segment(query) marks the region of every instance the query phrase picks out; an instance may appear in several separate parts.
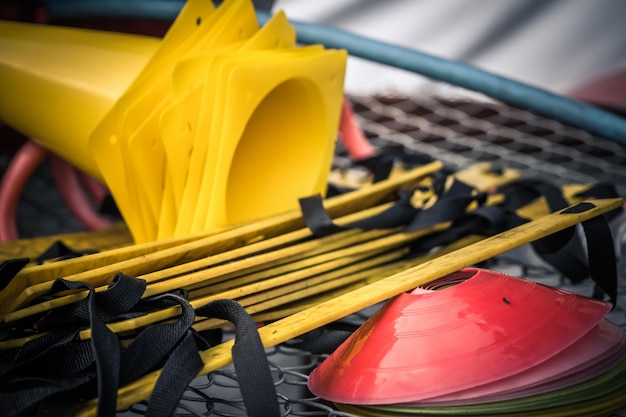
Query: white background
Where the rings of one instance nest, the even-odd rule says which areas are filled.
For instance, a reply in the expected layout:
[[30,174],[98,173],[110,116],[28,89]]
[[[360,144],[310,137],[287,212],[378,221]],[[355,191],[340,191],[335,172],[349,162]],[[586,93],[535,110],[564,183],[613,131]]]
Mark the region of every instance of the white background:
[[[621,0],[278,0],[274,3],[273,12],[282,8],[290,19],[324,24],[380,40],[405,46],[440,57],[464,61],[489,71],[556,92],[564,93],[587,82],[620,69],[626,69],[626,1]],[[424,86],[424,80],[413,74],[350,58],[347,72],[346,91],[350,93],[399,92],[410,93]]]

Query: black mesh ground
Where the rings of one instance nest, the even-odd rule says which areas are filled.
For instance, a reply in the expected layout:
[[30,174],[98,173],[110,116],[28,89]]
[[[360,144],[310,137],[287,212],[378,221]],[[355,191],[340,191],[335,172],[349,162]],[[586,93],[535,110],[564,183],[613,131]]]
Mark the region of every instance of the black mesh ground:
[[415,97],[353,97],[355,110],[360,118],[364,129],[378,147],[400,144],[408,151],[426,155],[442,161],[452,170],[466,167],[477,161],[497,161],[509,167],[519,169],[526,178],[539,178],[559,184],[570,183],[592,183],[604,180],[616,184],[622,196],[626,195],[626,148],[616,143],[526,111],[490,101],[447,94],[444,98],[433,95],[422,95]]

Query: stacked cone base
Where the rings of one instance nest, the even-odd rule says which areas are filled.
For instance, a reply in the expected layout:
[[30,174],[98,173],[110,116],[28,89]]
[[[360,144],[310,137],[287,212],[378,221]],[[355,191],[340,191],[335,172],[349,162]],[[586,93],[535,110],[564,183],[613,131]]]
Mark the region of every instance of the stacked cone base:
[[426,288],[419,288],[400,295],[387,303],[317,368],[311,374],[307,385],[314,394],[336,403],[341,410],[366,416],[605,416],[626,406],[626,333],[605,319],[611,304],[492,271],[469,267],[432,283]]

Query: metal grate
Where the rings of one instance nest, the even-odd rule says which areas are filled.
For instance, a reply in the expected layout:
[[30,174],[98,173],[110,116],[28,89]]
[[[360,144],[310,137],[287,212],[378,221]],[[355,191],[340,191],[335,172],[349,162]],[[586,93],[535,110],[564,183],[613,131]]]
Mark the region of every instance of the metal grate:
[[619,188],[620,195],[626,195],[626,148],[616,143],[532,113],[486,99],[478,100],[460,92],[448,93],[444,96],[426,94],[414,97],[382,97],[362,96],[352,97],[355,111],[362,122],[362,127],[375,145],[382,147],[394,144],[403,146],[407,151],[425,155],[443,161],[451,171],[466,167],[477,161],[500,161],[510,167],[519,169],[526,178],[540,177],[560,185],[567,183],[591,183],[601,181],[611,182]]
[[[285,416],[352,416],[352,414],[344,413],[336,410],[333,406],[313,396],[306,387],[308,374],[323,360],[324,356],[310,354],[304,351],[283,346],[277,346],[267,351],[277,390],[281,412]],[[236,374],[232,365],[210,375],[196,379],[190,386],[184,396],[176,412],[176,416],[218,416],[231,417],[247,415],[241,398]],[[135,405],[122,415],[143,415],[147,408],[145,403]]]

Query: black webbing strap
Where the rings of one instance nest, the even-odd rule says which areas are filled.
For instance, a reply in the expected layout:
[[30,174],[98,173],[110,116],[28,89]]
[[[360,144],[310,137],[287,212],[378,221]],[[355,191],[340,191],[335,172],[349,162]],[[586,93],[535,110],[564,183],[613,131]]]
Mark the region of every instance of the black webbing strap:
[[550,183],[536,179],[522,179],[506,185],[501,188],[500,192],[505,195],[505,199],[503,206],[510,211],[514,211],[530,203],[539,197],[543,196],[546,200],[547,204],[551,211],[555,211],[566,207],[569,205],[560,188]]
[[432,249],[450,244],[462,238],[470,235],[491,236],[507,229],[518,225],[524,222],[522,219],[498,206],[482,206],[475,210],[467,213],[454,220],[452,226],[447,229],[421,237],[410,244],[412,256],[418,256],[431,251]]
[[[590,185],[589,187],[577,193],[576,196],[578,197],[590,199],[617,198],[621,197],[617,191],[614,184],[612,183],[602,181]],[[609,212],[604,215],[609,222],[618,215],[624,211],[624,206],[619,207]]]
[[65,404],[52,401],[46,401],[39,405],[37,412],[37,417],[72,417],[74,413],[74,410]]
[[107,291],[95,292],[90,285],[77,281],[71,281],[63,279],[58,279],[52,284],[51,293],[56,293],[68,290],[77,289],[89,289],[90,295],[85,299],[61,309],[59,309],[59,313],[67,317],[72,317],[82,321],[90,320],[91,314],[97,314],[101,321],[108,322],[113,318],[129,311],[140,301],[146,287],[145,281],[120,273],[116,273],[108,286]]
[[[589,278],[607,295],[614,307],[617,299],[617,264],[613,237],[606,216],[598,216],[581,223],[586,241],[586,252],[574,227],[558,232],[535,241],[531,245],[538,255],[573,283],[578,283]],[[560,213],[573,213],[582,212],[594,207],[593,202],[581,202],[575,206],[565,209]],[[603,298],[603,294],[593,293],[594,297]]]
[[195,310],[198,315],[217,318],[229,321],[236,326],[235,341],[232,350],[233,364],[235,368],[247,413],[251,417],[267,417],[280,416],[277,396],[273,380],[263,345],[254,322],[242,306],[235,301],[223,299],[214,301]]
[[[378,148],[375,155],[369,157],[351,161],[353,166],[361,166],[366,168],[372,173],[372,183],[388,179],[393,170],[394,166],[399,163],[407,167],[418,167],[433,162],[432,158],[428,156],[407,150],[405,146],[401,144],[386,144]],[[342,194],[351,190],[345,189],[333,188],[332,184],[329,184],[333,191],[338,191],[334,194]],[[327,197],[331,196],[327,194]]]
[[322,197],[319,194],[304,198],[300,198],[299,202],[303,218],[308,228],[312,231],[314,235],[319,237],[329,235],[346,229],[346,228],[335,224],[323,205]]
[[[96,369],[98,400],[98,416],[112,416],[116,413],[117,393],[119,381],[119,367],[121,350],[118,338],[107,326],[102,315],[96,305],[96,291],[91,285],[85,283],[60,279],[53,284],[53,290],[74,289],[87,289],[89,293],[86,304],[91,332],[91,346]],[[117,304],[104,314],[112,312],[119,305]],[[121,281],[118,273],[116,283]],[[110,288],[115,288],[115,284],[112,284]]]
[[[196,311],[196,315],[227,320],[236,326],[235,342],[232,351],[233,365],[234,365],[247,414],[252,417],[271,417],[280,415],[276,391],[265,352],[255,324],[251,317],[240,304],[233,300],[221,299],[200,307]],[[151,417],[168,417],[173,414],[179,401],[190,382],[194,379],[204,366],[198,352],[198,334],[189,331],[165,363],[149,401],[146,416]]]
[[[111,285],[97,297],[93,287],[85,283],[59,279],[53,283],[52,292],[86,288],[89,295],[75,306],[52,314],[69,314],[65,329],[53,332],[25,344],[12,361],[3,365],[2,383],[0,383],[0,402],[12,405],[3,410],[6,416],[24,415],[35,409],[50,410],[49,400],[55,404],[54,409],[58,411],[62,406],[55,401],[59,395],[71,392],[78,398],[95,382],[98,396],[98,415],[115,415],[119,376],[120,348],[118,338],[106,325],[106,321],[119,310],[134,305],[141,297],[146,284],[139,280],[118,274]],[[78,337],[78,332],[85,327],[90,328],[92,333],[91,341],[81,341]],[[118,297],[123,298],[102,308],[103,301]],[[106,291],[111,291],[114,297],[108,297]]]
[[581,241],[575,233],[576,228],[570,228],[563,231],[536,241],[531,245],[537,254],[545,261],[573,283],[579,283],[585,280],[589,276],[586,256]]
[[404,225],[410,222],[419,213],[419,209],[412,206],[411,201],[412,192],[405,190],[398,191],[398,198],[393,205],[379,214],[342,226],[335,224],[323,205],[323,201],[320,195],[303,198],[299,200],[300,205],[303,217],[308,228],[318,237],[326,236],[340,231],[357,228],[363,230],[367,230],[392,228]]
[[[571,227],[533,242],[531,246],[540,257],[573,283],[578,283],[590,277],[596,284],[609,298],[611,302],[615,305],[617,294],[617,281],[616,260],[614,242],[608,223],[608,218],[605,214],[582,223],[587,245],[586,251],[576,232],[576,227]],[[522,180],[505,187],[503,191],[506,197],[504,207],[511,211],[515,210],[541,196],[545,198],[550,210],[555,211],[563,209],[569,205],[562,193],[561,189],[551,184],[536,180]],[[581,192],[579,196],[612,197],[616,195],[614,187],[609,184],[599,183],[589,187]],[[586,210],[594,206],[592,202],[583,202],[563,212],[578,212]],[[609,217],[621,212],[620,208],[612,212]],[[594,293],[594,296],[603,297],[603,294]]]
[[[57,379],[41,379],[29,378],[25,381],[15,380],[12,381],[12,387],[15,391],[4,392],[0,393],[0,404],[2,404],[2,412],[3,417],[7,417],[27,415],[33,415],[33,412],[38,412],[37,408],[43,409],[42,413],[47,412],[48,406],[46,399],[55,395],[66,393],[75,389],[78,389],[91,382],[94,378],[94,373],[80,373],[72,377],[66,378],[61,381]],[[63,414],[67,414],[71,408],[66,405],[58,405],[56,408],[59,413],[63,410]]]
[[437,224],[446,222],[453,221],[464,215],[469,204],[476,200],[480,204],[484,203],[486,197],[483,193],[475,195],[472,187],[460,181],[455,180],[447,191],[441,193],[438,199],[433,206],[420,212],[407,227],[407,231],[412,231],[431,227]]
[[[78,401],[98,396],[97,416],[113,416],[116,412],[118,386],[126,384],[153,370],[163,368],[149,401],[147,413],[148,417],[171,417],[185,390],[204,365],[198,352],[208,348],[209,344],[192,329],[196,314],[187,300],[175,294],[165,294],[141,300],[146,285],[145,281],[117,273],[106,291],[97,292],[87,283],[59,279],[53,283],[53,291],[88,290],[87,298],[71,305],[49,313],[42,322],[48,333],[27,343],[20,349],[0,352],[0,402],[3,417],[32,416],[69,416]],[[238,376],[244,402],[251,416],[278,416],[278,401],[268,362],[254,322],[241,306],[232,300],[219,300],[198,309],[201,315],[230,321],[236,325],[236,340],[233,350],[233,362]],[[135,314],[139,314],[179,304],[181,312],[177,320],[151,325],[141,330],[125,349],[121,349],[118,337],[107,327],[107,323]],[[78,333],[85,328],[91,329],[91,340],[81,340]],[[45,326],[49,318],[53,323]]]
[[15,259],[4,260],[0,265],[0,291],[4,289],[9,283],[29,262],[29,258],[13,258]]
[[406,225],[406,231],[410,231],[427,228],[436,224],[455,220],[464,215],[469,204],[475,201],[480,204],[484,203],[486,196],[482,193],[476,194],[472,187],[456,179],[448,190],[444,191],[441,180],[435,187],[440,194],[436,203],[428,209],[424,210],[414,207],[411,202],[413,193],[408,190],[400,190],[395,204],[383,212],[365,219],[343,226],[336,225],[324,208],[321,196],[317,195],[300,199],[301,212],[308,228],[318,237],[324,236],[344,230],[356,228],[366,230],[392,228]]
[[[533,242],[531,246],[540,257],[573,283],[578,283],[588,278],[589,274],[586,257],[582,243],[576,235],[576,227],[571,227]],[[557,211],[566,208],[569,204],[563,195],[562,190],[552,184],[535,179],[524,179],[502,188],[506,197],[503,207],[512,212],[540,197],[544,197],[551,212]]]
[[358,161],[359,164],[364,166],[368,168],[372,173],[372,182],[374,183],[379,182],[388,178],[393,168],[394,164],[394,158],[387,153],[381,153],[365,159],[363,159]]
[[186,336],[181,343],[177,346],[164,366],[154,388],[147,407],[146,417],[169,417],[173,415],[177,405],[189,384],[197,375],[204,365],[198,353],[198,349],[191,332],[187,332]]
[[[582,226],[584,231],[587,245],[587,252],[588,266],[585,270],[592,279],[608,296],[611,303],[615,306],[617,297],[617,264],[613,238],[605,216],[598,216],[582,222]],[[575,206],[562,211],[562,213],[576,213],[585,211],[593,207],[595,207],[592,202],[582,202]]]
[[352,228],[357,228],[363,230],[371,230],[378,229],[393,228],[405,225],[412,221],[421,211],[411,204],[412,192],[405,190],[398,190],[398,198],[393,205],[379,214],[352,223],[346,226]]
[[[77,330],[65,334],[61,333],[58,338],[56,334],[48,334],[37,340],[39,346],[43,348],[25,346],[19,353],[14,363],[3,367],[2,378],[10,379],[29,378],[56,378],[63,377],[81,372],[88,368],[94,362],[91,350],[91,344],[87,341],[76,341]],[[44,345],[48,341],[48,346]]]
[[128,383],[163,364],[172,350],[180,341],[186,337],[195,318],[193,307],[184,299],[174,294],[164,294],[149,299],[150,304],[159,304],[164,307],[171,305],[178,305],[182,308],[179,320],[148,326],[137,335],[129,346],[122,351],[120,363],[121,372],[120,377],[120,386]]
[[409,151],[403,144],[387,144],[378,148],[376,155],[353,162],[357,165],[362,165],[369,169],[372,173],[372,182],[376,182],[387,179],[390,175],[394,166],[398,162],[406,166],[413,167],[421,166],[433,162],[432,158],[425,155]]
[[89,254],[97,253],[97,250],[85,250],[79,251],[71,248],[61,241],[57,240],[50,245],[36,260],[38,264],[42,264],[46,261],[51,259],[60,260],[68,259],[78,257]]
[[[64,291],[70,289],[87,289],[89,293],[86,299],[67,307],[51,312],[42,322],[42,330],[50,332],[41,337],[28,342],[11,357],[6,351],[0,368],[0,403],[11,404],[2,410],[5,416],[31,415],[35,412],[39,415],[61,414],[63,407],[71,410],[77,399],[98,396],[98,415],[115,415],[118,381],[127,382],[148,371],[162,365],[165,356],[192,324],[194,316],[193,311],[186,302],[173,295],[167,294],[143,303],[152,307],[159,303],[164,306],[180,303],[183,307],[182,319],[166,324],[148,328],[122,352],[118,338],[105,325],[136,307],[145,289],[145,281],[117,273],[107,290],[97,293],[88,284],[60,279],[53,283],[52,291]],[[86,341],[80,340],[77,333],[86,328],[92,329],[92,338]]]

